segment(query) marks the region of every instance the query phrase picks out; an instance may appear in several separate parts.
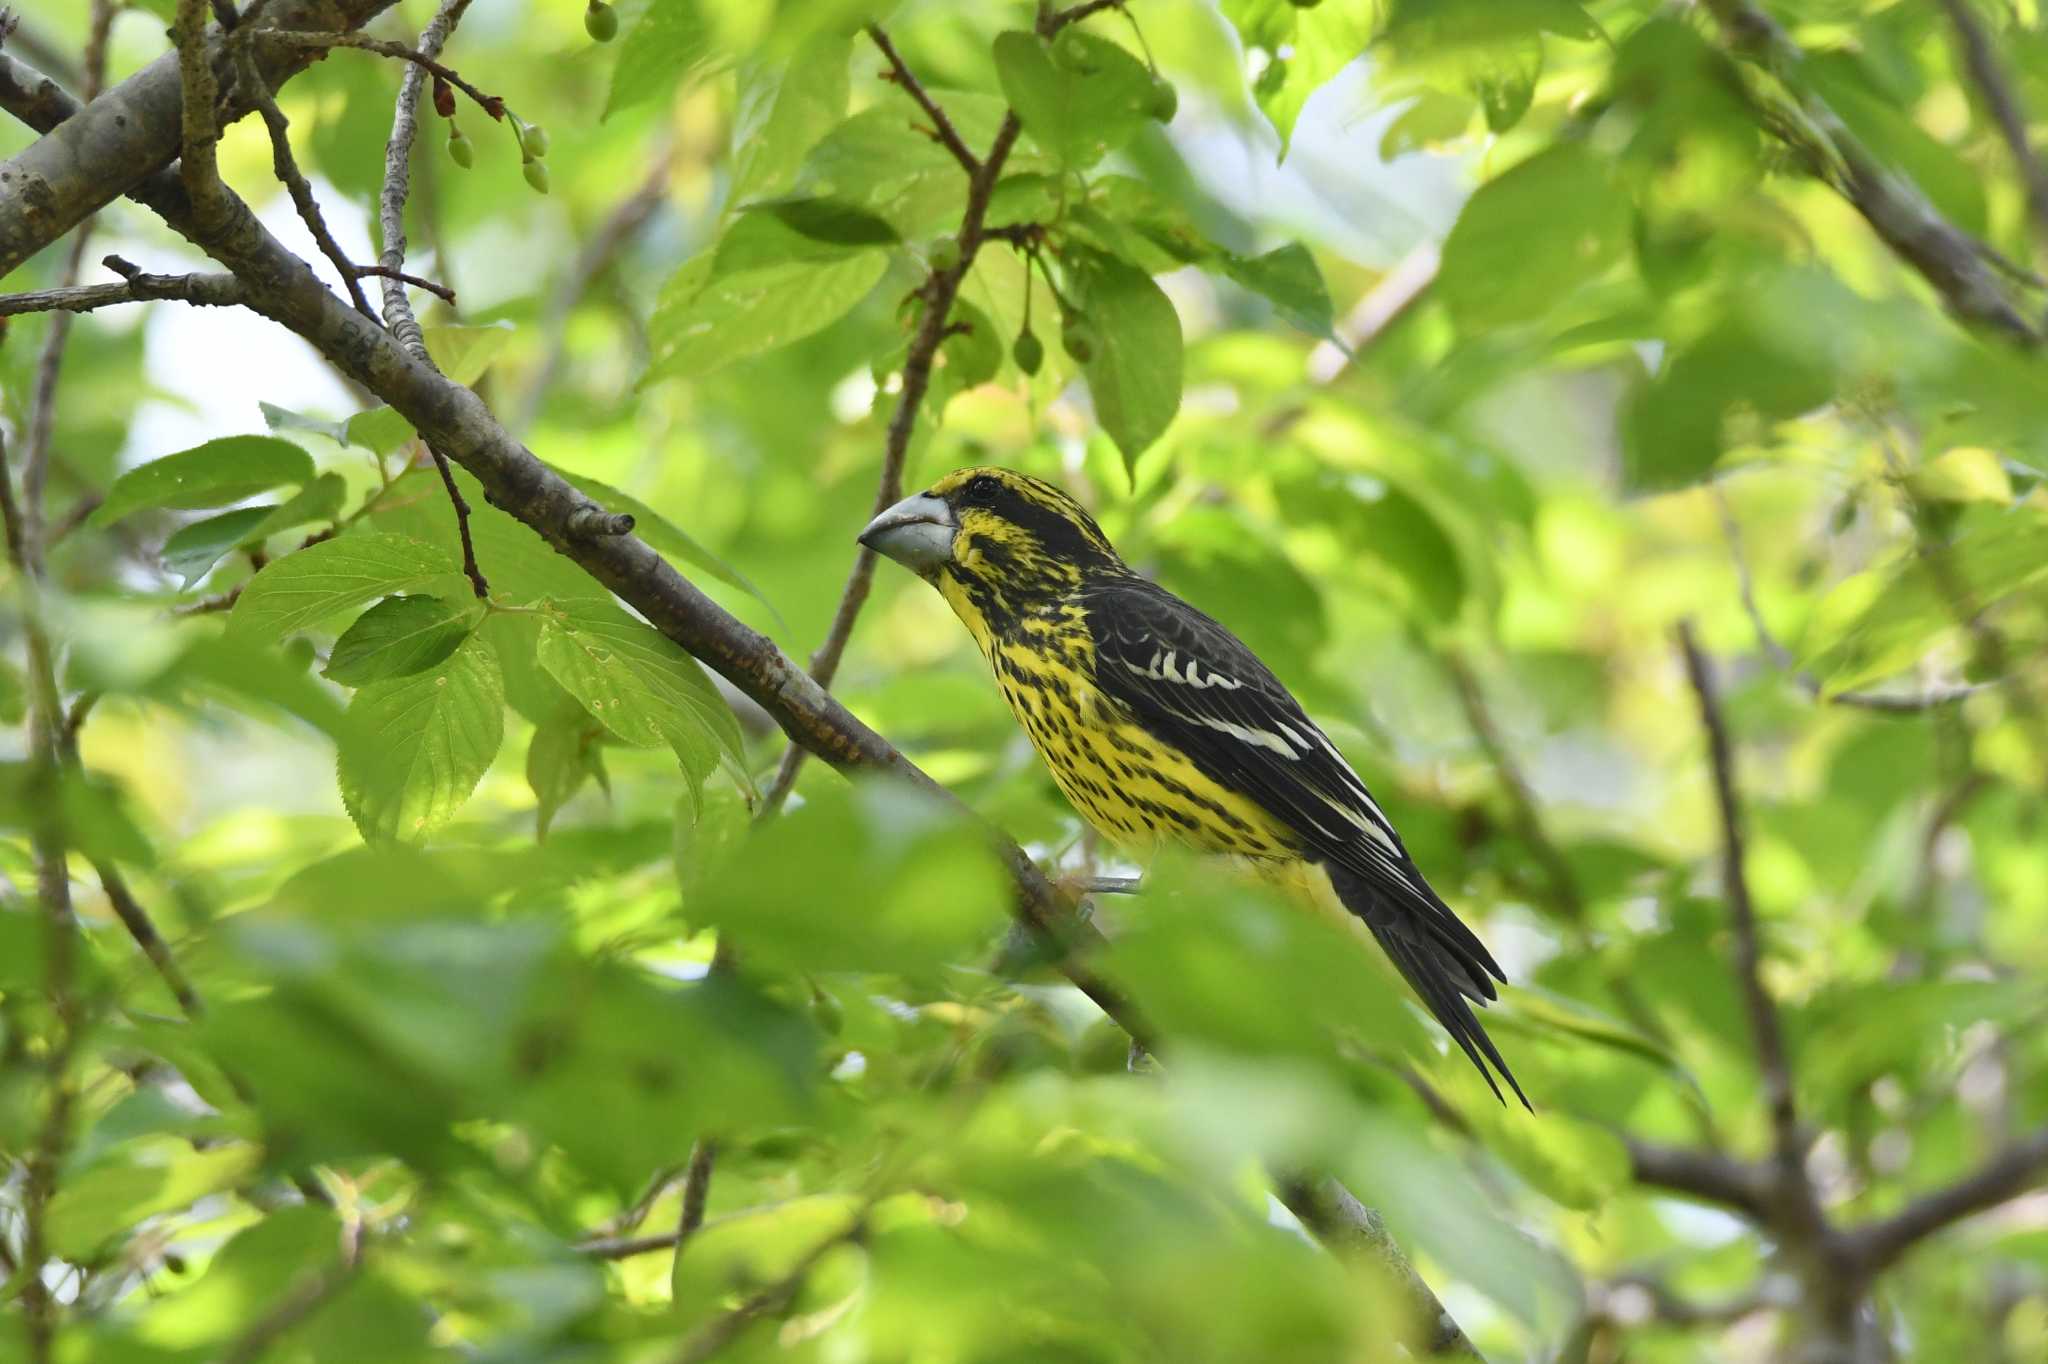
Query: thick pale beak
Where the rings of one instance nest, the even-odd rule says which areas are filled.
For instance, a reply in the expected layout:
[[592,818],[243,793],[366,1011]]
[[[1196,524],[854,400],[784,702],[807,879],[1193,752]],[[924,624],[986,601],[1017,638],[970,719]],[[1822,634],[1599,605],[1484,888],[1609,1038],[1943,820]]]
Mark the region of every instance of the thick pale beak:
[[902,500],[876,517],[857,537],[859,543],[923,575],[951,559],[957,522],[950,507],[941,498],[921,493]]

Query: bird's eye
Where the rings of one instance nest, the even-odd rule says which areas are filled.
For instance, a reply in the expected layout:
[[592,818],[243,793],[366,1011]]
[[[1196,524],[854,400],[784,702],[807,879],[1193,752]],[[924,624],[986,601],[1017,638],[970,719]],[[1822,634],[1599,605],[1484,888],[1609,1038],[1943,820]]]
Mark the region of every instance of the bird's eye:
[[991,475],[982,474],[974,477],[968,481],[963,490],[965,497],[972,502],[984,503],[993,501],[1000,487],[999,481]]

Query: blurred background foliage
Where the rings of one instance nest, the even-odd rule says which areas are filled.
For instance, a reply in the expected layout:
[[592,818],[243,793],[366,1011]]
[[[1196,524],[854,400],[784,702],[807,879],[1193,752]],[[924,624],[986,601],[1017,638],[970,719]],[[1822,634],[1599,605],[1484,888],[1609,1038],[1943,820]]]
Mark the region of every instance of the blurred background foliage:
[[[2047,233],[1945,6],[1880,0],[1772,0],[1798,62],[1759,52],[1748,6],[1618,0],[1130,0],[1039,49],[1027,4],[622,0],[616,42],[590,41],[580,0],[477,0],[445,59],[550,134],[548,195],[530,189],[515,139],[465,102],[466,169],[430,115],[417,148],[411,269],[457,290],[458,308],[418,296],[437,358],[527,441],[794,658],[823,638],[867,516],[923,278],[955,243],[967,185],[856,26],[877,18],[977,152],[1012,102],[1033,110],[989,223],[1051,223],[1060,266],[1034,279],[1006,241],[976,257],[909,452],[909,487],[971,461],[1022,467],[1073,490],[1137,566],[1240,631],[1348,751],[1443,894],[1482,929],[1516,983],[1489,1020],[1539,1111],[1501,1110],[1366,952],[1247,890],[1162,866],[1143,895],[1097,902],[1113,977],[1174,1047],[1163,1072],[1129,1076],[1124,1036],[1057,977],[1003,952],[1006,882],[972,830],[929,802],[806,767],[788,814],[747,827],[782,738],[466,484],[492,610],[467,594],[448,504],[408,429],[255,317],[159,304],[79,320],[55,392],[48,612],[71,697],[94,697],[62,790],[80,928],[69,1017],[53,1009],[29,835],[50,795],[8,764],[0,930],[0,1264],[19,1303],[33,1200],[66,1361],[524,1359],[1357,1360],[1393,1357],[1392,1300],[1292,1229],[1262,1171],[1329,1168],[1377,1208],[1488,1358],[1669,1361],[1798,1358],[1816,1273],[1751,1216],[1638,1179],[1640,1141],[1761,1158],[1772,1134],[1733,962],[1706,745],[1672,631],[1689,618],[1719,665],[1750,831],[1747,864],[1821,1207],[1845,1226],[1891,1214],[2048,1123],[2048,589],[2048,371],[1858,214],[1837,126],[1914,202],[1984,247],[1975,264],[2036,319]],[[939,597],[885,565],[836,688],[852,709],[1049,865],[1078,876],[1127,869],[1081,834]],[[1883,1357],[2023,1361],[2048,1354],[2048,1216],[2036,1194],[1954,1227],[1883,1275],[1864,1310]],[[298,152],[344,248],[367,260],[398,67],[337,50],[281,90]],[[2033,0],[1970,6],[2021,109],[2048,110],[2048,31]],[[223,171],[312,260],[256,119],[222,142]],[[11,51],[76,81],[89,6],[30,0]],[[9,436],[21,445],[52,314],[12,318],[0,361]],[[123,203],[92,239],[152,270],[194,268],[190,250]],[[164,53],[169,0],[136,0],[112,24],[113,81]],[[133,891],[205,1008],[180,1008],[109,898]],[[116,476],[223,437],[196,502]],[[366,593],[295,607],[308,575],[369,563]],[[1102,333],[1085,364],[1064,349],[1054,275]],[[0,719],[24,718],[22,631],[11,623]],[[434,7],[406,0],[371,31],[410,39]],[[56,282],[61,246],[6,281],[14,292]],[[1045,357],[1028,375],[1011,348],[1028,308]],[[0,1357],[29,1357],[24,1313],[9,1312]],[[198,513],[294,489],[226,526]],[[56,1133],[53,1191],[30,1177]]]

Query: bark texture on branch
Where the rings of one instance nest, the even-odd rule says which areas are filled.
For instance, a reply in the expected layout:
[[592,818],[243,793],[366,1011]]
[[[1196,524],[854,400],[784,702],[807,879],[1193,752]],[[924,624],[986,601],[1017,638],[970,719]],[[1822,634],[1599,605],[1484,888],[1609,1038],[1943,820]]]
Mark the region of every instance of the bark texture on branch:
[[[169,52],[45,132],[44,136],[0,167],[0,276],[8,273],[91,214],[170,164],[179,152],[183,105],[178,53]],[[353,30],[391,6],[394,0],[272,0],[261,20],[266,27],[308,31]],[[259,70],[272,89],[303,68],[315,54],[266,44],[256,54]],[[28,79],[22,66],[10,62],[7,80],[33,92],[48,118],[61,102],[77,106],[42,78]],[[247,101],[235,100],[220,120],[222,126],[250,111]],[[217,62],[224,46],[217,31],[208,44]]]

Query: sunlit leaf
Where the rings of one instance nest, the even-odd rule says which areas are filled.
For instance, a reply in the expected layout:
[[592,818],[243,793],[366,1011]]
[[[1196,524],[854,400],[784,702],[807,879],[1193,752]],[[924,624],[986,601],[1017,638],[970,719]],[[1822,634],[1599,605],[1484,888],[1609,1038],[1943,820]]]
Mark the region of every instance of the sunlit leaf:
[[137,511],[150,508],[189,509],[224,506],[272,488],[309,483],[314,473],[312,461],[298,446],[279,438],[260,436],[233,436],[211,441],[189,450],[157,459],[125,473],[108,489],[105,499],[90,519],[95,526],[107,526]]
[[494,656],[480,643],[471,639],[430,669],[363,686],[350,704],[336,766],[343,799],[366,840],[419,840],[442,828],[465,803],[497,753],[503,734],[503,682]]

